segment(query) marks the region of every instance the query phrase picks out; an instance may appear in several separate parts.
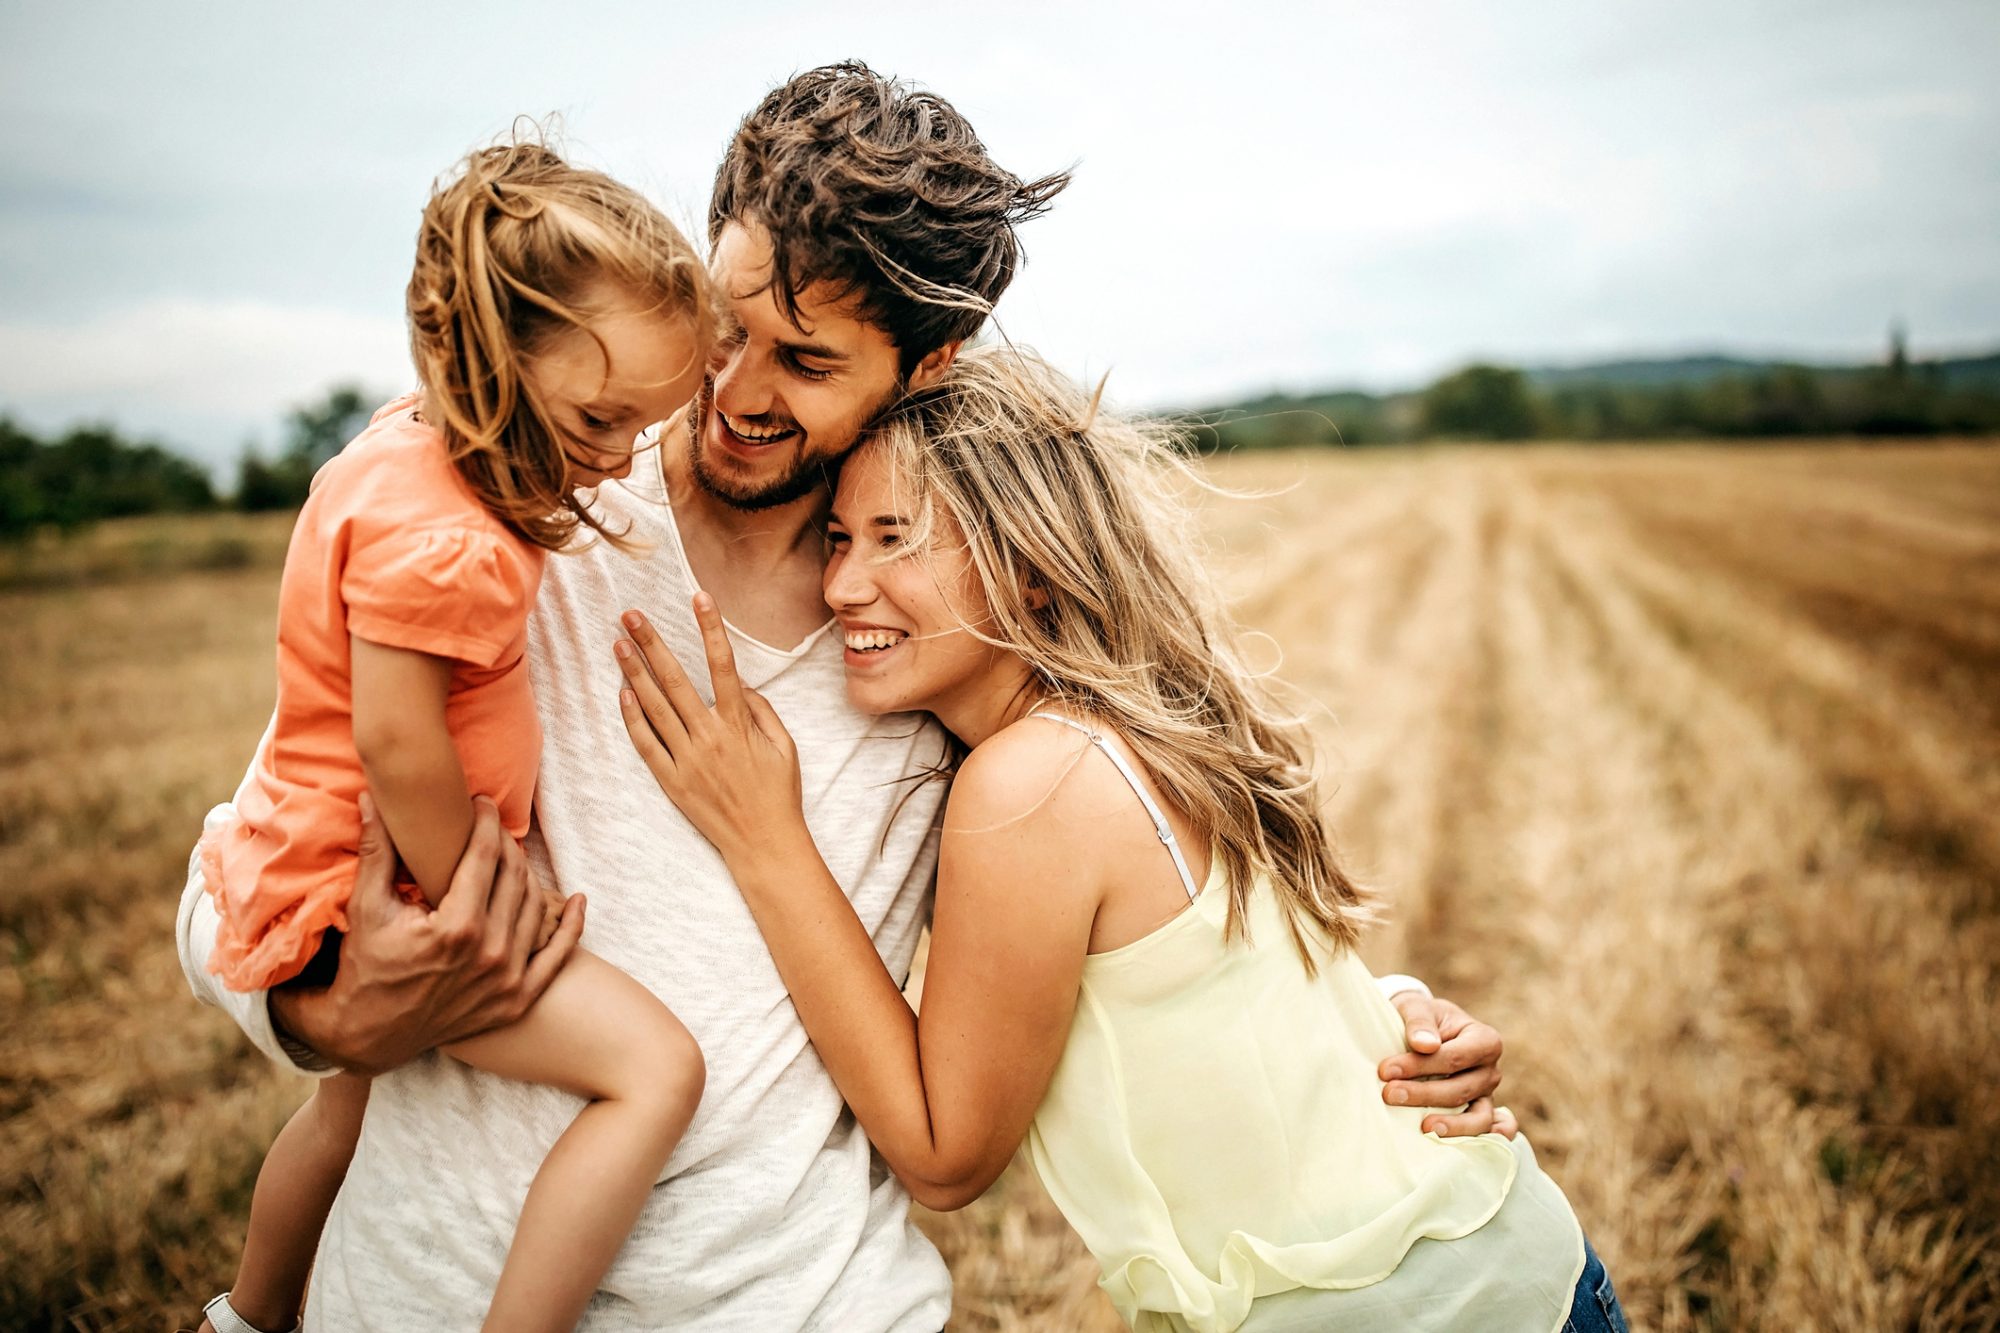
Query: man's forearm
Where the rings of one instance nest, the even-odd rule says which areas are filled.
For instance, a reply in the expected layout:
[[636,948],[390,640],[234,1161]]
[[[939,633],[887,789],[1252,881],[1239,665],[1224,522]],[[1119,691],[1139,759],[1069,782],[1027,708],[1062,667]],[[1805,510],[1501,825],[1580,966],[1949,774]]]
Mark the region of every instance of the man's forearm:
[[[337,1070],[344,1066],[337,1056],[330,1033],[336,1030],[324,1018],[329,992],[323,989],[281,987],[265,992],[269,1022],[278,1045],[297,1068],[314,1072]],[[301,1034],[313,1034],[312,1040]]]

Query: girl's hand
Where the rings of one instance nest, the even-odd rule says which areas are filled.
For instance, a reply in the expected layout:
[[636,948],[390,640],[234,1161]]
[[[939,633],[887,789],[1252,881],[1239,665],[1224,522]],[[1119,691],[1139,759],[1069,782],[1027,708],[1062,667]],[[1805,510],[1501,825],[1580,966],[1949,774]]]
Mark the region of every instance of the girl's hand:
[[622,617],[631,639],[620,639],[613,647],[628,685],[621,692],[621,710],[631,739],[661,788],[732,866],[750,851],[783,843],[776,835],[790,827],[804,833],[800,772],[793,740],[766,699],[740,682],[725,627],[711,597],[698,592],[693,600],[715,696],[714,706],[704,703],[676,657],[641,613],[630,611]]

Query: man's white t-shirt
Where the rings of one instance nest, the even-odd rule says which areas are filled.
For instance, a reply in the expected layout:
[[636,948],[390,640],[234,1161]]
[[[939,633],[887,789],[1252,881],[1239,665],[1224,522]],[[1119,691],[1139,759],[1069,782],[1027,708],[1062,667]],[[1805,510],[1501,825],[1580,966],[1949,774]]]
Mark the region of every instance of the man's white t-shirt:
[[[591,903],[583,944],[636,977],[669,1005],[701,1045],[709,1074],[700,1109],[583,1320],[586,1330],[838,1330],[842,1333],[935,1333],[950,1314],[950,1280],[938,1252],[909,1224],[907,1194],[876,1158],[809,1043],[757,928],[718,855],[660,791],[629,743],[617,702],[621,677],[610,651],[624,609],[645,610],[706,695],[708,677],[689,601],[696,587],[652,458],[641,457],[632,480],[604,484],[598,505],[612,527],[651,548],[629,556],[604,543],[550,558],[530,625],[528,658],[545,737],[530,852],[564,892],[586,891]],[[433,1053],[376,1080],[359,1146],[320,1247],[306,1319],[307,1330],[476,1328],[489,1302],[532,1176],[583,1103],[565,1092],[504,1080]],[[808,825],[897,981],[905,979],[928,911],[943,783],[920,778],[943,755],[942,732],[922,715],[863,716],[845,702],[840,634],[830,624],[787,651],[733,634],[741,676],[770,700],[798,743]],[[263,996],[228,993],[206,969],[216,918],[195,869],[182,900],[181,959],[197,997],[225,1008],[266,1052],[283,1061]]]

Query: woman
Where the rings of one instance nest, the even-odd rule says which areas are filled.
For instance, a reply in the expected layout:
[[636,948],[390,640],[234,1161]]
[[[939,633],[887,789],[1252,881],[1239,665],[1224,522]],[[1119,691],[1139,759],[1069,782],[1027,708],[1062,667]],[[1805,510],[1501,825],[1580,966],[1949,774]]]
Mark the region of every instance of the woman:
[[1321,828],[1305,733],[1242,662],[1176,492],[1188,475],[1158,431],[1113,417],[1028,352],[996,347],[966,352],[942,384],[902,405],[847,462],[833,506],[825,596],[845,630],[848,691],[863,712],[931,711],[963,747],[943,825],[932,944],[920,1016],[911,1012],[816,851],[800,811],[800,774],[782,723],[764,700],[739,685],[714,605],[697,596],[715,693],[711,709],[642,620],[618,647],[627,728],[658,781],[726,859],[824,1063],[889,1167],[928,1207],[963,1207],[995,1179],[1023,1141],[1049,1192],[1104,1267],[1103,1288],[1134,1328],[1593,1329],[1622,1326],[1607,1278],[1526,1142],[1490,1135],[1447,1140],[1415,1132],[1422,1112],[1383,1104],[1375,1064],[1402,1047],[1401,1026],[1352,950],[1366,912]]

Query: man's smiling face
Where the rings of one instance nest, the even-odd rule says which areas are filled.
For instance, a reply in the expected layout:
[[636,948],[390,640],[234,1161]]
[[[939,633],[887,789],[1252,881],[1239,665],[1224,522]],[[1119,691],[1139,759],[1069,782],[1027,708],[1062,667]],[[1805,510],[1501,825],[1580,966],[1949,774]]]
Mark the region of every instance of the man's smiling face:
[[[696,479],[708,492],[744,510],[767,508],[798,499],[823,484],[825,466],[848,453],[866,426],[904,392],[898,349],[885,331],[855,314],[855,304],[824,283],[801,292],[796,323],[787,314],[770,279],[771,245],[762,227],[730,221],[717,236],[710,267],[733,317],[710,364],[709,376],[689,412],[691,464]],[[925,358],[910,378],[913,385],[929,381],[951,358],[943,351]]]

